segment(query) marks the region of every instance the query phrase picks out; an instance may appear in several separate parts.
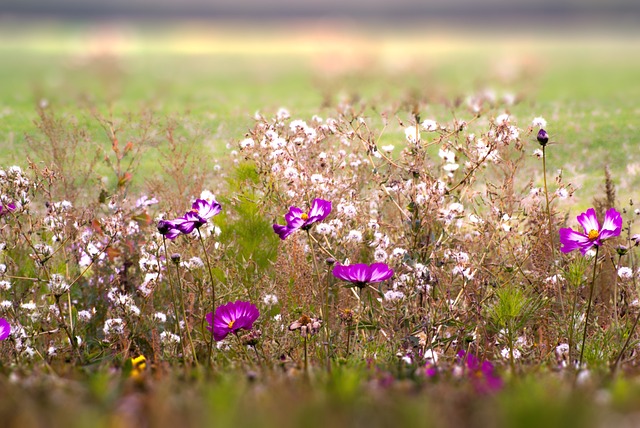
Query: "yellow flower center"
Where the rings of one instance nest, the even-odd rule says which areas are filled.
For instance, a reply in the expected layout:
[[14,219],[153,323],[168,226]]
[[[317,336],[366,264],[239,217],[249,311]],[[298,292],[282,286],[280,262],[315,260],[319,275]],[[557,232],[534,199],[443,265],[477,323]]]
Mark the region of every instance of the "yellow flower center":
[[309,217],[307,213],[302,213],[300,218],[303,220],[306,220],[304,221],[308,220]]
[[228,322],[228,328],[231,329],[232,329],[235,322],[235,320],[232,320]]
[[592,241],[598,238],[599,237],[599,233],[597,230],[593,229],[589,231],[588,235],[588,239]]

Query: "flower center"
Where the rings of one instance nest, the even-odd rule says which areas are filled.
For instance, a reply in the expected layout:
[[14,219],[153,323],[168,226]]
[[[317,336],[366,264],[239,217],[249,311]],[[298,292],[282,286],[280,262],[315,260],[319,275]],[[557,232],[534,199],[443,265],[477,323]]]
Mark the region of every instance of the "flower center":
[[597,230],[593,229],[589,231],[588,235],[588,239],[592,241],[598,238],[599,237],[599,233]]
[[232,320],[228,322],[228,328],[231,329],[232,329],[235,322],[235,320]]
[[307,213],[302,213],[300,217],[301,219],[305,221],[308,220],[309,217]]

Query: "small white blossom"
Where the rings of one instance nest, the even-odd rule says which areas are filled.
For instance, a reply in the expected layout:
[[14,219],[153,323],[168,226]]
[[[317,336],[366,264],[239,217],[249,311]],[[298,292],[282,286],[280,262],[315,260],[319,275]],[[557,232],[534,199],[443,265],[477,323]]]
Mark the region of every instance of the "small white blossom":
[[410,126],[405,128],[405,136],[408,142],[411,143],[415,144],[419,142],[420,141],[420,137],[418,132],[416,126]]
[[542,117],[535,117],[532,121],[532,126],[535,127],[542,128],[546,127],[547,123],[547,121]]
[[266,294],[263,299],[264,304],[270,307],[275,305],[278,303],[278,299],[276,295],[274,294]]
[[387,153],[391,153],[394,149],[394,146],[392,145],[386,145],[381,147],[381,150]]
[[350,230],[346,238],[348,241],[357,242],[362,242],[363,237],[361,232],[357,230]]
[[631,268],[627,267],[620,267],[618,270],[618,276],[622,279],[629,279],[633,276],[633,272]]
[[124,321],[120,318],[113,318],[111,319],[107,319],[104,324],[103,331],[104,335],[108,337],[111,336],[116,336],[124,334]]
[[91,320],[93,316],[93,313],[90,311],[86,310],[82,310],[78,312],[78,318],[79,320],[87,322]]
[[436,131],[437,131],[438,127],[438,125],[436,121],[428,119],[425,119],[421,124],[424,130],[431,132]]
[[400,300],[404,298],[405,296],[403,292],[395,290],[390,290],[384,293],[384,300],[387,301],[391,301],[391,302]]

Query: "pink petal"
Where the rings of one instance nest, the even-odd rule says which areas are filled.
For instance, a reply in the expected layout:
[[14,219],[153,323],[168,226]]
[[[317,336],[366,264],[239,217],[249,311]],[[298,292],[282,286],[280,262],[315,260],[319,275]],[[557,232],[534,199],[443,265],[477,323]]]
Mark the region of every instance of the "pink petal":
[[595,244],[585,235],[570,228],[561,228],[559,231],[561,247],[561,251],[564,253],[568,253],[576,249],[580,249],[582,253],[582,249],[588,246],[587,250],[588,249]]
[[392,277],[394,273],[392,269],[389,268],[386,264],[382,263],[375,263],[370,266],[370,278],[369,282],[379,282],[384,281]]
[[620,235],[622,229],[622,225],[623,221],[621,215],[615,209],[611,208],[612,209],[607,210],[599,238],[603,240]]
[[590,208],[584,213],[583,213],[576,218],[584,229],[586,235],[592,230],[600,231],[600,228],[596,213],[594,208]]

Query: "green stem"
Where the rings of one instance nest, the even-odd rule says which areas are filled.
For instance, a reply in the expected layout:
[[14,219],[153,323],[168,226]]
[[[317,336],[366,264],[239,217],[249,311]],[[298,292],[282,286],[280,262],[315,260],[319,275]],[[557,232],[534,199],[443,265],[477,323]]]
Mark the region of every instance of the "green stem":
[[[547,182],[546,163],[546,145],[542,145],[542,149],[543,157],[542,155],[543,163],[543,174],[544,188],[546,204],[546,212],[548,223],[548,230],[549,238],[552,254],[552,259],[555,263],[555,246],[553,236],[553,228],[550,207]],[[565,310],[560,282],[556,280],[558,297],[560,303],[563,316],[565,316]]]
[[169,264],[169,256],[167,252],[166,239],[163,234],[163,245],[165,257],[165,261],[168,281],[169,281],[169,286],[171,298],[174,310],[175,329],[179,336],[183,355],[183,358],[186,357],[186,351],[179,323],[179,308],[176,300],[173,282],[172,282],[170,273]]
[[[211,283],[211,294],[212,314],[215,315],[216,301],[215,288],[214,279],[212,273],[209,257],[204,242],[203,238],[199,229],[198,229],[198,234],[203,250]],[[207,358],[210,364],[213,365],[212,359],[213,345],[214,340],[213,333],[213,329],[212,327],[210,341],[209,340],[208,358]]]
[[179,272],[179,262],[176,262],[175,265],[176,266],[177,278],[178,294],[180,302],[182,313],[183,319],[185,324],[185,328],[187,336],[193,357],[196,365],[199,365],[198,359],[192,339],[186,314],[186,312],[182,290],[181,280]]
[[596,246],[596,253],[594,257],[594,262],[592,279],[590,287],[590,291],[587,310],[585,318],[585,323],[583,331],[582,345],[579,360],[578,367],[578,371],[581,369],[582,365],[584,350],[586,342],[587,329],[592,303],[596,276],[598,256],[599,250],[599,246]]

